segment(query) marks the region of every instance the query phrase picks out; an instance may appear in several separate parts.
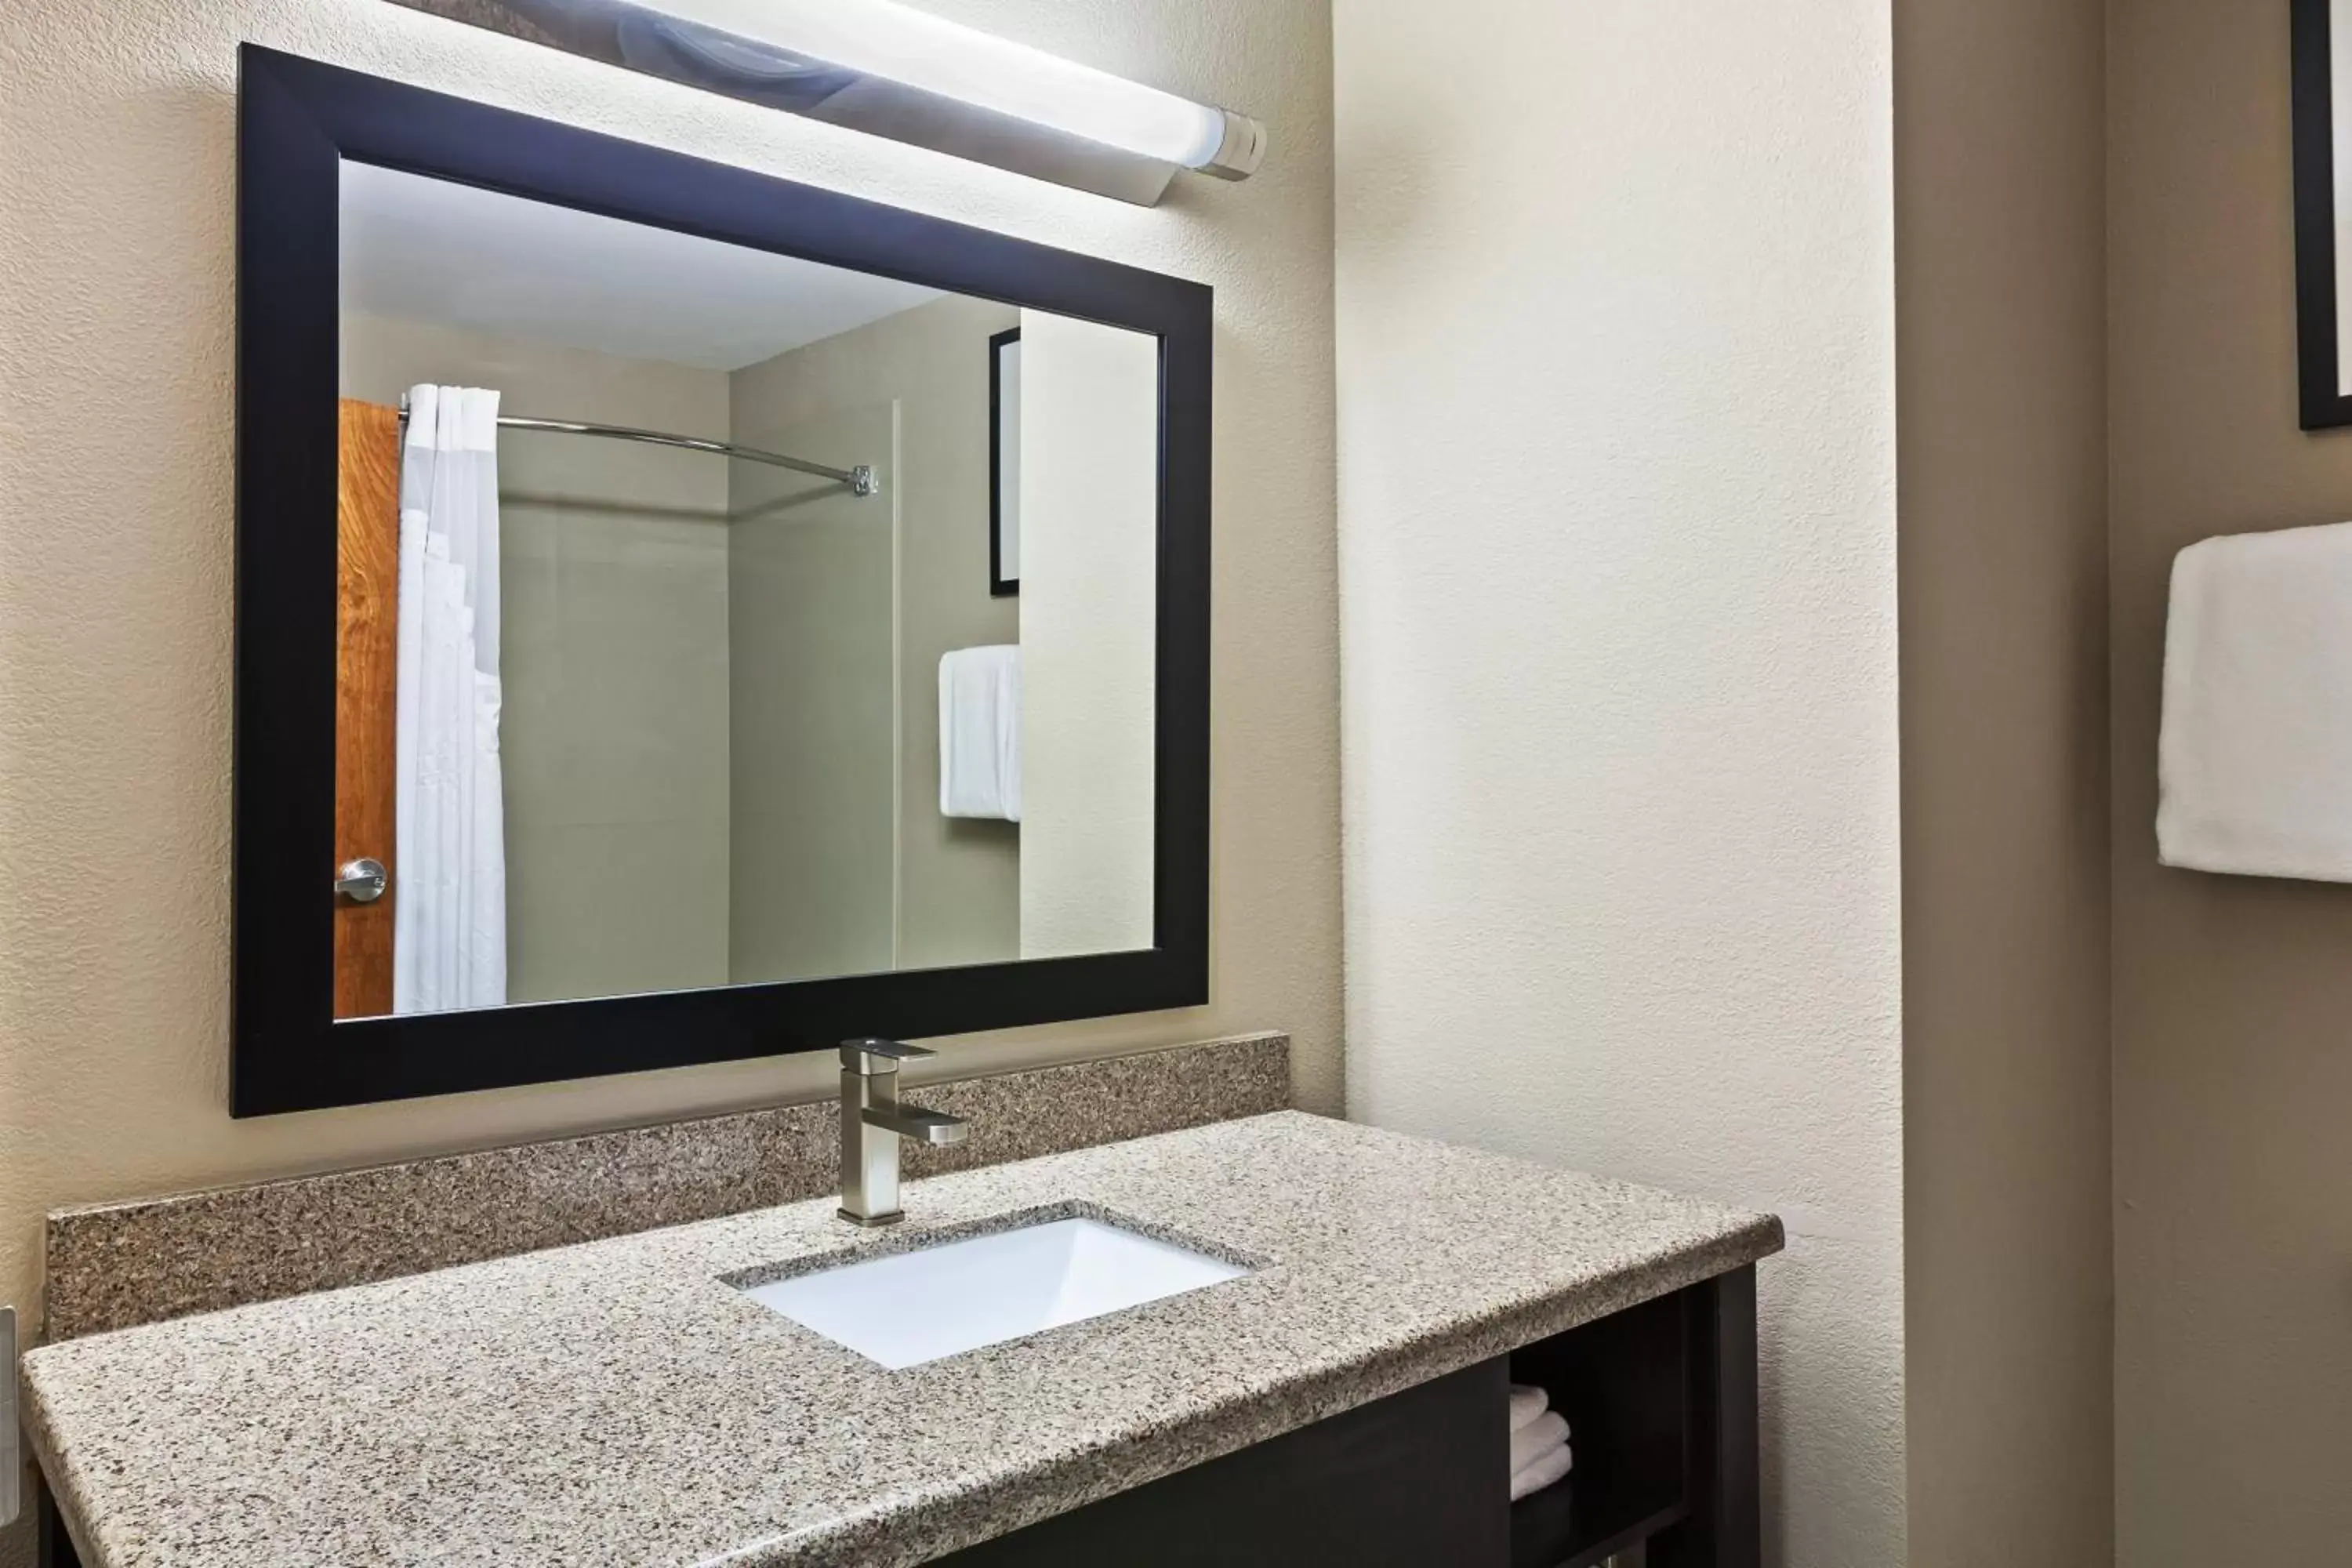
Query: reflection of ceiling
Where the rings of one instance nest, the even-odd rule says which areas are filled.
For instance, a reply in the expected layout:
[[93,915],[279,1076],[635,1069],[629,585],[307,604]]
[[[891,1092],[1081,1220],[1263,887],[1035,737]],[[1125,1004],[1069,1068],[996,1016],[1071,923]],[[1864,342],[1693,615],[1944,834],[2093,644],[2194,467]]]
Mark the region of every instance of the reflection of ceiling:
[[341,301],[346,310],[426,321],[631,357],[666,361],[706,369],[731,371],[940,297],[936,290],[429,178],[346,162],[341,165]]

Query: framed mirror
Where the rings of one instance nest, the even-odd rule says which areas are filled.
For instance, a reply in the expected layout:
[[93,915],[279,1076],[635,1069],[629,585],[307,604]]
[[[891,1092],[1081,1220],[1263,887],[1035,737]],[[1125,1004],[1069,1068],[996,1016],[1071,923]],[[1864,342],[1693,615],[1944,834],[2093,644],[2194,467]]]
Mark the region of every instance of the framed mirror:
[[2313,431],[2352,425],[2352,364],[2344,353],[2342,324],[2352,319],[2352,249],[2346,226],[2352,221],[2352,0],[2292,0],[2294,183],[2296,243],[2296,295],[2300,424]]
[[234,1111],[273,1112],[832,1047],[849,1035],[928,1036],[1199,1004],[1207,1001],[1209,289],[1186,282],[247,47],[240,99]]

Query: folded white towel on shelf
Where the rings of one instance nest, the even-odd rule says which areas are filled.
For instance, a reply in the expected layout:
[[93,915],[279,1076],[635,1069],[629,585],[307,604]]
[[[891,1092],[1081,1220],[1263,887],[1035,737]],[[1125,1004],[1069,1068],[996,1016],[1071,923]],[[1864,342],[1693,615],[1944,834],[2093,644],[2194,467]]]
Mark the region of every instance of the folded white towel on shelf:
[[1557,1483],[1570,1474],[1572,1468],[1572,1453],[1569,1444],[1561,1442],[1541,1453],[1524,1468],[1515,1470],[1510,1482],[1510,1500],[1516,1501]]
[[1538,1386],[1510,1384],[1508,1394],[1509,1430],[1517,1433],[1535,1421],[1546,1412],[1549,1405],[1548,1392]]
[[1515,1475],[1550,1448],[1565,1443],[1570,1435],[1565,1417],[1555,1412],[1540,1415],[1536,1421],[1510,1435],[1510,1469]]
[[1020,743],[1021,675],[1018,646],[1005,645],[952,650],[941,657],[939,673],[940,811],[944,816],[1022,820]]
[[2352,523],[2212,538],[2181,550],[2173,567],[2165,652],[2157,833],[2164,865],[2225,873],[2352,882]]

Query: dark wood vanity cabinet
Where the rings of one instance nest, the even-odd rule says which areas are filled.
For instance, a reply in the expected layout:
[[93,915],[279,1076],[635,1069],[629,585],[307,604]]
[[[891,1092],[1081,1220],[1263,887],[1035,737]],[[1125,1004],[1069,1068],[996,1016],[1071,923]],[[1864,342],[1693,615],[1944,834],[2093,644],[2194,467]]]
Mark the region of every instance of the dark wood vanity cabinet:
[[[1759,1561],[1755,1270],[1751,1265],[937,1560],[958,1568],[1291,1568],[1327,1563],[1360,1568],[1586,1568],[1644,1542],[1648,1568],[1755,1568]],[[1543,1386],[1570,1424],[1577,1467],[1565,1482],[1514,1504],[1507,1497],[1507,1386],[1514,1382]],[[43,1491],[44,1568],[77,1568],[78,1562]]]
[[[1385,1568],[1583,1568],[1645,1542],[1649,1568],[1754,1568],[1759,1561],[1755,1270],[1749,1266],[939,1560],[956,1568],[1290,1568],[1323,1563]],[[1508,1500],[1507,1388],[1513,1382],[1544,1386],[1570,1423],[1577,1468],[1565,1482],[1514,1504]]]

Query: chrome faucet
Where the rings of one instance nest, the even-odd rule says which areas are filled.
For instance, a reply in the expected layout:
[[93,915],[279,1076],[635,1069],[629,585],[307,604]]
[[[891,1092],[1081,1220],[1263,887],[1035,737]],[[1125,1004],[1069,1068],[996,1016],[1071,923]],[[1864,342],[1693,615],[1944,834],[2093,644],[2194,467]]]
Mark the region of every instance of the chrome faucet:
[[962,1142],[970,1131],[964,1120],[901,1102],[897,1092],[900,1061],[931,1058],[935,1051],[891,1040],[869,1038],[843,1041],[841,1084],[842,1218],[863,1226],[887,1226],[905,1218],[899,1205],[899,1144],[901,1138],[940,1146]]

